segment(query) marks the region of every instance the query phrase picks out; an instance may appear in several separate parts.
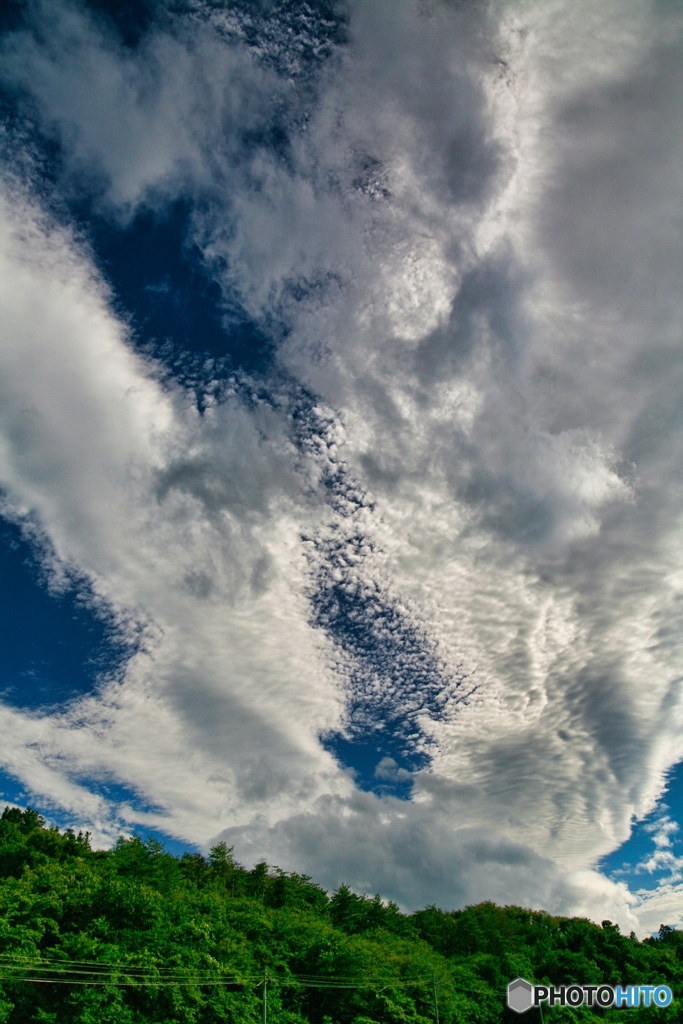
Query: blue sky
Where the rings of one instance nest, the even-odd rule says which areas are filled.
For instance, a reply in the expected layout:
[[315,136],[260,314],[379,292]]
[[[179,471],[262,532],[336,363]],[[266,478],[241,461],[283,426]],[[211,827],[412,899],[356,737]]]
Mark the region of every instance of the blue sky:
[[633,890],[656,890],[664,881],[668,884],[679,881],[683,864],[683,838],[680,833],[681,811],[683,804],[683,766],[679,762],[668,775],[662,796],[650,813],[634,825],[628,840],[621,846],[603,859],[602,866],[608,874],[626,879]]
[[110,844],[122,831],[163,836],[175,852],[228,840],[244,863],[261,860],[391,898],[406,908],[494,900],[613,920],[644,933],[681,920],[683,797],[680,668],[681,467],[680,250],[680,12],[672,5],[506,0],[478,5],[342,2],[126,3],[27,0],[6,7],[0,25],[0,305],[5,339],[0,356],[0,553],[3,563],[2,796]]

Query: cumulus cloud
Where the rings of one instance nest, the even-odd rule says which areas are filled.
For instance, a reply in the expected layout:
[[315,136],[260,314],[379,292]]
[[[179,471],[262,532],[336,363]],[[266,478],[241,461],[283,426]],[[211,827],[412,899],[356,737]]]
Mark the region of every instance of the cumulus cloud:
[[[138,624],[147,641],[98,692],[57,714],[27,717],[5,708],[14,738],[6,763],[36,791],[80,814],[108,814],[89,792],[87,778],[115,776],[159,811],[117,810],[193,840],[228,835],[241,856],[264,857],[335,886],[341,879],[409,905],[490,898],[633,923],[644,903],[591,869],[656,804],[666,771],[679,757],[683,713],[674,618],[680,597],[680,289],[679,126],[680,15],[664,5],[515,0],[499,5],[376,5],[350,2],[342,22],[303,5],[282,25],[266,5],[255,35],[252,10],[188,4],[182,16],[165,14],[132,50],[73,5],[32,6],[28,24],[3,42],[4,76],[62,148],[64,191],[89,177],[99,207],[120,218],[181,195],[195,202],[190,232],[212,274],[275,342],[265,393],[244,376],[226,379],[202,413],[187,389],[138,356],[87,250],[6,175],[3,240],[8,337],[4,355],[3,478],[15,518],[30,517],[55,561],[88,584],[122,624]],[[377,738],[377,785],[412,784],[410,801],[360,792],[320,738],[365,739],[374,731],[399,736],[406,764]]]
[[504,905],[511,899],[524,906],[566,914],[613,920],[628,931],[639,926],[632,908],[636,901],[623,883],[613,883],[595,871],[566,871],[522,842],[513,842],[492,826],[465,827],[443,806],[429,807],[365,793],[323,802],[309,812],[293,816],[270,830],[258,825],[247,830],[229,830],[222,835],[254,859],[266,852],[284,869],[314,871],[321,882],[333,889],[342,877],[358,891],[371,894],[379,888],[382,895],[409,909],[433,903],[448,909],[489,899]]
[[680,929],[683,925],[683,915],[681,911],[681,899],[683,895],[683,885],[679,883],[663,883],[653,890],[638,890],[635,894],[638,900],[636,910],[642,933],[655,934],[663,924]]

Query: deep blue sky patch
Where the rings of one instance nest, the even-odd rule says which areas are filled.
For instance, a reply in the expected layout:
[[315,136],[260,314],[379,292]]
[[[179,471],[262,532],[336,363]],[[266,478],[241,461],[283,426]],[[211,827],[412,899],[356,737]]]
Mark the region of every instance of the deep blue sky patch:
[[130,650],[120,640],[113,625],[93,612],[86,595],[81,596],[73,589],[57,595],[49,592],[31,546],[12,523],[2,522],[0,529],[0,576],[6,583],[0,590],[0,618],[3,636],[3,652],[1,688],[3,700],[14,706],[36,710],[54,707],[92,690],[100,673],[114,671],[117,664],[130,656]]
[[105,274],[113,286],[123,314],[131,318],[134,340],[146,350],[159,357],[182,360],[184,352],[226,360],[230,369],[261,373],[267,368],[272,354],[272,343],[230,297],[223,295],[220,285],[208,274],[199,251],[188,239],[190,234],[191,206],[188,201],[178,200],[159,210],[142,209],[129,225],[124,226],[96,217],[91,220],[89,228],[97,256]]

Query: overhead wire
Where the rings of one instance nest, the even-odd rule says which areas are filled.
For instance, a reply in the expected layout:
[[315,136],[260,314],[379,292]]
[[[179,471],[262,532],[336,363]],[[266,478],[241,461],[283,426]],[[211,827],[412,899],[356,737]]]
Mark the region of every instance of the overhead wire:
[[[221,973],[220,966],[212,970],[195,971],[178,968],[130,963],[49,958],[0,953],[0,981],[34,983],[124,987],[209,986],[262,985],[264,980],[262,973]],[[433,974],[398,978],[384,975],[360,977],[352,975],[279,975],[268,972],[268,984],[286,987],[342,989],[389,988],[428,985],[433,985]],[[476,989],[455,984],[460,992],[484,994],[482,989]]]

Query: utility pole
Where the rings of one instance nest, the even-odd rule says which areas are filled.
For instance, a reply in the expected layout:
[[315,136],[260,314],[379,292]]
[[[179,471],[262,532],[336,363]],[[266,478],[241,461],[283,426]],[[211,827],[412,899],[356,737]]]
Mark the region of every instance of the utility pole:
[[267,985],[268,979],[267,970],[264,970],[264,974],[263,989],[262,1018],[263,1024],[267,1024]]
[[437,993],[436,979],[434,974],[433,977],[433,988],[434,1004],[435,1020],[435,1024],[439,1024],[439,1015]]

